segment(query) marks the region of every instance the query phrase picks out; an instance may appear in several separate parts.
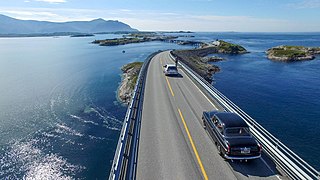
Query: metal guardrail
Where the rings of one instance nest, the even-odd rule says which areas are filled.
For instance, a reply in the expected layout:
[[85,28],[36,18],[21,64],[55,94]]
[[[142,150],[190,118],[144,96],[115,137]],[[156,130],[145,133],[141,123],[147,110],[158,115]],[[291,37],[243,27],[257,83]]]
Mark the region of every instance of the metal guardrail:
[[[305,179],[309,180],[314,179],[320,179],[320,173],[291,150],[278,139],[265,129],[258,123],[241,109],[225,96],[199,75],[195,72],[189,67],[182,62],[179,62],[180,65],[187,73],[192,78],[201,86],[207,91],[210,96],[214,99],[223,107],[225,111],[235,113],[242,117],[250,127],[252,133],[255,137],[260,143],[263,147],[264,152],[270,157],[282,173],[292,179]],[[175,59],[170,52],[170,56],[174,61]]]
[[159,51],[152,54],[146,59],[141,68],[134,90],[133,96],[127,110],[126,114],[116,149],[114,158],[109,176],[109,180],[135,179],[137,163],[139,138],[142,112],[144,93],[146,79],[148,67],[152,58],[159,53]]

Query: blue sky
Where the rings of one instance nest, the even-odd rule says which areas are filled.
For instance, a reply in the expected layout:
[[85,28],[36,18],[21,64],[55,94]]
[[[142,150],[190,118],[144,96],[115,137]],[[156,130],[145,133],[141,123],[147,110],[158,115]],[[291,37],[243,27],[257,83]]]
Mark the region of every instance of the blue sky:
[[203,31],[232,31],[255,32],[320,32],[320,0],[169,0],[85,0],[1,0],[0,5],[0,14],[2,14],[21,19],[27,19],[51,21],[62,22],[67,21],[90,20],[98,18],[117,20],[124,22],[135,28],[142,30],[180,30]]

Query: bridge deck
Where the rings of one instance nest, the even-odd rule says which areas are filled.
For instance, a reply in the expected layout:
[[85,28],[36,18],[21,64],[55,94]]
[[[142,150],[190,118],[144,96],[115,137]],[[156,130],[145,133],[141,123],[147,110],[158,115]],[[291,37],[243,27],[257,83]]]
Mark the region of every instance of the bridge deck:
[[261,159],[245,163],[226,161],[219,155],[215,145],[207,133],[202,127],[201,116],[203,111],[216,109],[214,103],[207,98],[195,85],[183,71],[179,70],[181,77],[168,77],[164,76],[162,66],[167,63],[173,63],[170,59],[169,52],[163,52],[154,57],[149,66],[145,92],[143,112],[141,126],[140,140],[138,156],[138,160],[137,179],[236,179],[277,179],[280,177],[276,174],[273,166],[267,164],[268,160]]

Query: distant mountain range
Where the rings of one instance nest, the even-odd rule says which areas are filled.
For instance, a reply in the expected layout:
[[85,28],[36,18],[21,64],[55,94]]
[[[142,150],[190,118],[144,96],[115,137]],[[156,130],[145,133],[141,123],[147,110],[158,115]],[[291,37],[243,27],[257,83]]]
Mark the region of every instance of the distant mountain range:
[[107,21],[103,19],[97,19],[90,21],[81,21],[63,22],[61,23],[44,21],[26,20],[21,20],[13,18],[0,14],[0,34],[38,34],[59,33],[63,33],[67,32],[72,33],[101,33],[105,32],[134,31],[138,31],[132,28],[128,25],[124,23],[117,21],[109,20]]

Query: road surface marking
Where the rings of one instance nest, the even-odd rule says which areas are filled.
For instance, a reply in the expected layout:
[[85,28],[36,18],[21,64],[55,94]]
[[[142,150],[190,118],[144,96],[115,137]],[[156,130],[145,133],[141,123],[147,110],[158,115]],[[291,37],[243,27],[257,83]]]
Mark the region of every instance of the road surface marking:
[[276,174],[271,168],[265,160],[261,157],[260,159],[262,160],[262,161],[273,174],[275,174],[278,179],[281,180],[281,178],[277,175]]
[[[211,101],[200,89],[190,78],[188,75],[186,75],[186,74],[183,70],[184,75],[185,74],[192,83],[199,91],[207,100],[217,111],[218,109]],[[172,59],[170,57],[169,55],[169,59]]]
[[204,168],[201,160],[195,145],[192,138],[187,126],[183,116],[182,113],[178,107],[178,111],[182,121],[187,134],[193,150],[197,159],[199,165],[202,173],[205,180],[208,180],[208,177]]
[[172,95],[174,98],[174,94],[168,79],[167,76],[165,77],[169,88]]

